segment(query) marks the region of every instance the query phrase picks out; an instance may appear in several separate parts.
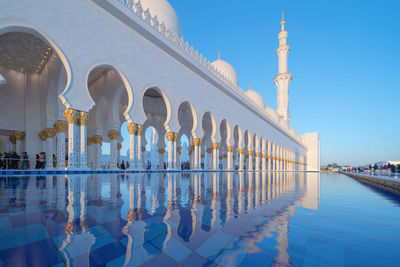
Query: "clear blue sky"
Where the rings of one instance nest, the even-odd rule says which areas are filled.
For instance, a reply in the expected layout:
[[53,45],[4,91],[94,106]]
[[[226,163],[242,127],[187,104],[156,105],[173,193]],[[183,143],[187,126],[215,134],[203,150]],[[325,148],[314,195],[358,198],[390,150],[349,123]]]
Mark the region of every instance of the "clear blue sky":
[[266,103],[276,109],[276,88],[271,79],[277,74],[277,65],[278,59],[275,52],[278,44],[277,35],[280,30],[281,11],[285,12],[286,28],[289,34],[288,43],[291,47],[288,66],[293,78],[290,89],[290,101],[291,125],[301,134],[312,131],[319,131],[321,139],[321,163],[362,164],[384,160],[400,160],[400,128],[399,91],[398,79],[400,75],[400,21],[398,13],[400,9],[400,1],[353,1],[344,0],[326,1],[318,0],[312,1],[218,0],[189,1],[185,0],[169,0],[181,20],[186,40],[210,60],[215,60],[220,50],[223,59],[231,63],[237,71],[241,89],[247,89],[249,84],[263,96]]

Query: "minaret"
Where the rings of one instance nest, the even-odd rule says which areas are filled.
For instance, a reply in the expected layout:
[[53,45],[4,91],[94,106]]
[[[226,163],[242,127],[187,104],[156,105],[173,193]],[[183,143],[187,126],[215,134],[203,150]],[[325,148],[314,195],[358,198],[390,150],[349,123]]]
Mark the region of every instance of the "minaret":
[[285,29],[285,21],[282,12],[281,31],[278,36],[279,42],[279,46],[276,51],[279,58],[279,74],[274,77],[274,81],[277,87],[277,113],[279,114],[280,118],[288,122],[289,122],[290,118],[289,113],[289,85],[292,79],[292,74],[287,72],[287,56],[289,52],[290,48],[286,41],[288,33]]

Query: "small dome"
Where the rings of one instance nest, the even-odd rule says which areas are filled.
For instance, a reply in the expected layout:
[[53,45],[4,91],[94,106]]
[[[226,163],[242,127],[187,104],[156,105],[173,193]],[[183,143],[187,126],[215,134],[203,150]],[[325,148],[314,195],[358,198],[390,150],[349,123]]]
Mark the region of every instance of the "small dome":
[[233,84],[238,85],[238,77],[236,72],[234,68],[227,62],[221,59],[219,54],[218,60],[214,61],[211,65],[217,69],[221,74],[225,75],[227,79],[231,81]]
[[141,0],[141,5],[142,3],[143,11],[149,9],[151,16],[153,17],[157,15],[157,18],[160,24],[164,23],[167,29],[171,29],[177,33],[179,37],[183,37],[183,32],[181,23],[175,11],[172,7],[167,0]]
[[264,109],[265,105],[264,101],[261,95],[255,91],[251,89],[251,85],[250,84],[249,90],[245,92],[245,95],[248,97],[260,107]]
[[269,116],[275,120],[275,121],[279,122],[280,120],[278,113],[276,112],[277,111],[268,106],[269,107],[265,108],[265,110]]

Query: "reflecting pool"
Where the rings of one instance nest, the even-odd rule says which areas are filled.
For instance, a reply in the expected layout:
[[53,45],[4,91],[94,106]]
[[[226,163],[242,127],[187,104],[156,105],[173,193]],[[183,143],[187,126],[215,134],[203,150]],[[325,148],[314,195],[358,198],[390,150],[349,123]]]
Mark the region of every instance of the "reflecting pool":
[[0,177],[0,266],[191,266],[305,266],[400,266],[400,197],[358,182],[343,175],[329,175],[314,173],[256,173],[151,173],[116,175],[95,175],[20,177]]

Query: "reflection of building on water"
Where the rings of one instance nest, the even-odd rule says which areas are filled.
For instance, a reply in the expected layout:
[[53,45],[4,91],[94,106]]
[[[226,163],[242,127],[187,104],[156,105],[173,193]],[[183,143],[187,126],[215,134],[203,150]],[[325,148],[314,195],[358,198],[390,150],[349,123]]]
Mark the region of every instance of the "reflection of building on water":
[[[226,262],[234,261],[235,254],[246,253],[257,253],[260,249],[257,244],[266,238],[274,238],[276,245],[274,262],[280,264],[289,264],[288,244],[289,218],[296,213],[296,208],[319,209],[320,183],[319,173],[275,173],[259,172],[249,173],[236,173],[140,174],[101,176],[62,176],[41,178],[31,177],[22,181],[14,192],[0,187],[0,193],[11,198],[15,195],[21,195],[22,187],[30,187],[26,192],[26,211],[35,212],[42,203],[66,213],[66,218],[63,238],[58,248],[68,261],[73,259],[74,251],[78,248],[88,251],[94,246],[97,236],[87,224],[88,215],[99,223],[108,216],[115,216],[115,220],[121,220],[121,227],[113,228],[113,235],[118,232],[127,240],[125,244],[126,252],[124,263],[127,265],[135,263],[139,255],[148,255],[155,252],[145,244],[150,239],[154,245],[161,249],[167,248],[170,241],[174,239],[188,245],[194,240],[211,231],[233,231],[232,235],[246,236],[246,245],[241,245],[234,251],[226,255]],[[41,199],[37,199],[38,194]]]

